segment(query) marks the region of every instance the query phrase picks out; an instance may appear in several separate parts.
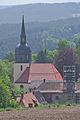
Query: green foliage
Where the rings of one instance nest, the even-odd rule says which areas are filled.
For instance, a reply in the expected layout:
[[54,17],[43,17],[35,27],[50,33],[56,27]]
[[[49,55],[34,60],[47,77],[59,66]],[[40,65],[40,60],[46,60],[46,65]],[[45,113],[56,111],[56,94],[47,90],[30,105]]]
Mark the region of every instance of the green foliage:
[[57,48],[58,50],[62,50],[65,49],[70,48],[70,46],[68,42],[66,41],[68,40],[60,40],[58,43],[58,47]]
[[37,54],[32,54],[32,62],[35,62],[36,60],[36,58]]
[[37,55],[36,59],[36,63],[45,63],[46,61],[46,55],[44,51],[42,49]]
[[13,99],[10,101],[10,105],[9,106],[13,108],[17,108],[20,107],[19,103]]
[[78,60],[80,60],[80,38],[76,44],[75,52],[78,57]]
[[[46,49],[50,51],[53,51],[57,46],[58,42],[62,39],[65,39],[70,42],[69,43],[71,46],[71,48],[74,48],[77,41],[80,37],[80,28],[79,30],[80,22],[80,18],[69,18],[71,19],[60,20],[48,22],[37,22],[29,23],[25,25],[27,29],[27,34],[26,32],[27,38],[28,43],[32,50],[32,54],[34,54],[41,50],[42,49]],[[19,43],[20,39],[19,34],[20,36],[20,24],[3,24],[5,25],[0,25],[0,32],[1,30],[0,35],[0,57],[3,58],[3,56],[9,51],[13,51],[14,53],[16,45]],[[8,60],[12,61],[11,59],[14,57],[10,58],[9,56],[10,59]],[[8,27],[8,31],[7,29]]]
[[14,94],[15,97],[19,96],[21,94],[25,94],[25,93],[24,89],[20,88],[22,89],[13,88],[15,89],[12,88],[12,90]]
[[9,87],[3,83],[1,79],[0,80],[0,107],[3,108],[7,107],[9,103],[10,96]]
[[0,62],[0,107],[7,107],[9,102],[10,96],[10,94],[9,89],[10,91],[9,86],[9,80],[10,82],[8,75],[8,70],[6,65],[1,59]]
[[79,79],[78,77],[77,81],[80,82],[80,72],[79,74]]
[[72,105],[68,102],[64,105],[69,106],[70,106]]
[[4,61],[7,67],[8,72],[8,76],[10,79],[10,84],[11,88],[13,85],[12,85],[14,78],[13,74],[14,68],[14,63],[13,62],[9,62],[8,59],[4,59]]
[[38,51],[40,52],[36,55],[33,56],[35,56],[33,60],[33,62],[38,63],[53,63],[53,60],[58,53],[58,50],[50,51],[49,51],[45,49],[45,50]]
[[15,57],[14,56],[13,52],[9,51],[8,52],[4,57],[5,60],[6,58],[9,62],[13,62]]

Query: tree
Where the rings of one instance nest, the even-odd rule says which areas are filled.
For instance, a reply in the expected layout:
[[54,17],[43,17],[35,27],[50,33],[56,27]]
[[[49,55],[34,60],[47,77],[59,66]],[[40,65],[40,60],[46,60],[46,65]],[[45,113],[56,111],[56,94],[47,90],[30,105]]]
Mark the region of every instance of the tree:
[[8,75],[8,70],[6,65],[1,59],[0,61],[0,107],[6,107],[8,105],[10,96],[9,87],[9,80],[10,82]]
[[75,65],[76,69],[76,81],[78,79],[80,71],[80,61],[79,63],[78,59],[72,49],[66,49],[59,51],[59,53],[60,54],[56,55],[55,60],[55,66],[61,74],[63,77],[63,66],[65,65],[69,65],[67,66],[71,65],[69,66],[74,65]]
[[8,106],[10,97],[9,87],[5,84],[3,82],[4,80],[0,78],[0,107],[4,107],[4,108]]
[[62,50],[65,49],[70,48],[70,46],[68,42],[66,41],[68,40],[60,40],[58,43],[58,47],[57,48],[58,50]]
[[8,52],[4,57],[5,60],[6,58],[9,62],[13,62],[14,60],[14,56],[13,52],[9,51]]
[[13,83],[14,78],[13,73],[14,69],[14,65],[13,62],[9,62],[8,59],[5,59],[4,61],[7,67],[8,72],[8,76],[10,79],[10,83]]
[[80,60],[80,38],[76,44],[75,52],[78,57],[78,60]]
[[39,63],[45,63],[46,61],[46,55],[44,51],[42,50],[37,54],[36,61],[34,62]]
[[33,54],[35,55],[31,58],[33,58],[33,62],[38,63],[53,63],[53,60],[56,54],[58,54],[58,50],[50,51],[49,51],[45,49],[46,50],[41,50],[37,55]]
[[4,57],[4,61],[7,67],[8,71],[8,75],[10,79],[10,82],[13,83],[13,78],[14,80],[13,73],[13,66],[14,60],[14,56],[13,52],[9,51]]

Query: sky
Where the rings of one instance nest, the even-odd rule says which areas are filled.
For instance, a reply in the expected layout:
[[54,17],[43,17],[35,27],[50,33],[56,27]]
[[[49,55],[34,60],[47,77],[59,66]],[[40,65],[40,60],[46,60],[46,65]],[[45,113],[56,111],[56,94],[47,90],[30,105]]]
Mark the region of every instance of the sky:
[[25,4],[38,3],[56,3],[69,2],[80,2],[80,0],[0,0],[0,5],[12,5]]

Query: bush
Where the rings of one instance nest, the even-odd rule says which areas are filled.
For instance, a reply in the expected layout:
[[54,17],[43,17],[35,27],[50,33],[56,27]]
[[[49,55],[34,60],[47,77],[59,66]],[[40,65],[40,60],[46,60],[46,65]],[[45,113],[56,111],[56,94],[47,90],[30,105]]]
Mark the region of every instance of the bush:
[[70,106],[72,105],[68,102],[64,105],[69,106]]
[[13,99],[10,101],[10,107],[16,108],[20,107],[19,102],[18,102]]
[[60,104],[56,104],[56,107],[60,107]]
[[14,110],[14,108],[6,108],[5,111],[10,111]]

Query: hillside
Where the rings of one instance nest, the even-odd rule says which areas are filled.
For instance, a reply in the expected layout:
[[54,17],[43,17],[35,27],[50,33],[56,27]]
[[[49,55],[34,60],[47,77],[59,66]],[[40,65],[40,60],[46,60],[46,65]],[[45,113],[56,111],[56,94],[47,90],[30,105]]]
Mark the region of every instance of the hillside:
[[0,12],[0,24],[5,23],[3,24],[10,23],[8,24],[13,23],[20,23],[21,15],[21,14],[23,10],[25,14],[25,18],[27,22],[40,21],[50,21],[60,19],[67,18],[71,18],[73,16],[75,17],[76,15],[80,16],[80,3],[60,3],[52,4],[48,4],[44,3],[46,4],[30,4],[24,5],[12,6],[8,8],[4,9],[1,9]]
[[[63,20],[65,19],[55,21],[47,22],[36,22],[26,23],[25,28],[26,26],[26,29],[27,41],[30,46],[32,50],[32,53],[36,53],[40,50],[43,49],[54,50],[57,46],[58,41],[62,39],[67,39],[73,48],[75,47],[75,43],[77,42],[78,38],[80,38],[80,19],[79,17],[77,18],[73,18],[67,19]],[[16,46],[19,42],[20,40],[21,24],[1,24],[0,27],[0,58],[4,58],[2,57],[9,51],[14,51]]]
[[71,106],[67,106],[67,107],[52,108],[35,109],[32,109],[20,111],[12,111],[0,112],[0,120],[80,120],[80,106],[76,106],[72,107]]
[[9,8],[13,6],[7,6],[9,5],[6,6],[0,5],[0,10],[3,9]]

